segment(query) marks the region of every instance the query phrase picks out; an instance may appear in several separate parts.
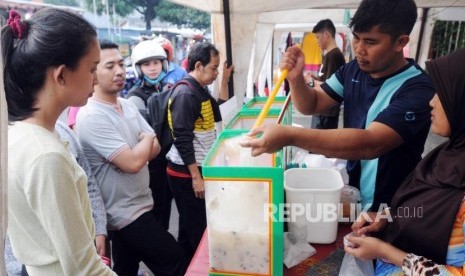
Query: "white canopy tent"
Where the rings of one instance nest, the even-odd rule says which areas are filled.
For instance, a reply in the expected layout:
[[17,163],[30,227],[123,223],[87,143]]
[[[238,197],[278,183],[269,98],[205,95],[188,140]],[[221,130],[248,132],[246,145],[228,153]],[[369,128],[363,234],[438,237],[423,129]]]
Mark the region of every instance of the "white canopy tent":
[[[235,92],[238,104],[242,104],[244,95],[253,80],[257,77],[259,69],[263,63],[266,50],[269,46],[275,33],[277,24],[315,23],[324,18],[330,18],[337,23],[343,22],[344,9],[356,9],[361,0],[324,0],[319,1],[297,0],[278,1],[260,0],[169,0],[169,1],[212,13],[213,40],[222,53],[232,57],[236,68],[234,76]],[[7,114],[6,102],[4,95],[1,68],[0,69],[0,127],[0,207],[1,220],[0,235],[3,240],[7,224]],[[426,59],[432,25],[433,17],[438,16],[440,12],[436,10],[429,13],[428,17],[423,22],[424,32],[420,32],[420,20],[413,30],[410,56],[418,56],[421,65]],[[421,8],[465,7],[465,0],[416,0],[417,6]],[[0,257],[0,275],[6,275],[4,268],[3,253]],[[418,41],[423,41],[422,46],[417,54]],[[419,10],[419,18],[422,18],[425,10]],[[457,16],[462,17],[465,13],[461,11]],[[232,27],[225,29],[225,22]],[[3,242],[0,242],[0,249],[3,249]],[[225,10],[223,7],[225,2],[228,6]],[[230,43],[226,38],[230,35]]]
[[[337,24],[344,22],[345,9],[352,9],[349,14],[353,15],[361,0],[332,0],[318,1],[296,0],[280,1],[258,0],[168,0],[172,2],[211,13],[212,17],[212,23],[213,41],[223,55],[222,59],[229,56],[235,66],[234,81],[234,93],[237,98],[238,105],[242,104],[246,90],[250,96],[253,83],[256,79],[265,59],[265,54],[273,38],[283,31],[275,27],[281,24],[296,24],[300,23],[315,24],[321,19],[330,18]],[[438,10],[427,13],[425,18],[422,22],[423,16],[428,10],[422,8],[465,7],[465,0],[415,0],[419,10],[418,20],[411,35],[410,56],[418,58],[419,63],[423,64],[427,57],[432,29],[432,21]],[[418,53],[417,49],[420,42],[421,46]],[[307,31],[311,30],[310,26]]]
[[[337,8],[342,9],[349,8],[356,9],[361,1],[362,0],[329,0],[319,1],[297,0],[278,1],[262,0],[234,0],[229,3],[230,7],[229,7],[231,14],[244,14],[259,13],[275,11],[287,11],[299,9],[333,9]],[[186,6],[212,13],[223,13],[223,1],[217,0],[168,0],[185,6]],[[416,3],[419,8],[430,7],[465,7],[465,0],[415,0]]]

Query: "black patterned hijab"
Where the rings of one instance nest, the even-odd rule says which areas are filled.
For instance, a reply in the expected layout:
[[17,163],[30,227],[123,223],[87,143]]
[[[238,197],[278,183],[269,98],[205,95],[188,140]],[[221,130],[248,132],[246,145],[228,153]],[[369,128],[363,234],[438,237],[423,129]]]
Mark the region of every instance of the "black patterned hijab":
[[[388,225],[383,234],[382,238],[397,247],[407,252],[423,256],[440,264],[445,264],[448,246],[454,221],[464,196],[465,184],[465,48],[451,54],[426,63],[427,71],[431,77],[451,128],[451,135],[448,141],[440,145],[432,151],[420,162],[412,173],[407,178],[395,194],[391,206],[391,213],[394,217],[394,221]],[[416,213],[416,217],[411,217]]]

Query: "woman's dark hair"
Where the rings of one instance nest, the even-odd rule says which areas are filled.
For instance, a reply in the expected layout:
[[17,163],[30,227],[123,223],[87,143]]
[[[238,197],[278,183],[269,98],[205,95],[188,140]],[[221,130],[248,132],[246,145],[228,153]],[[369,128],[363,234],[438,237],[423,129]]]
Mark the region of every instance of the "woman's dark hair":
[[188,58],[189,71],[193,71],[195,69],[195,65],[199,60],[203,66],[206,66],[209,62],[210,64],[211,56],[215,56],[219,55],[219,51],[217,49],[213,44],[206,42],[196,42],[192,47],[189,53]]
[[5,25],[1,31],[2,54],[4,65],[4,84],[8,108],[9,121],[23,120],[31,116],[36,110],[34,106],[38,91],[43,87],[47,69],[54,66],[64,65],[71,70],[77,69],[80,59],[87,54],[97,35],[95,28],[78,14],[54,8],[47,8],[34,13],[29,20],[22,21],[25,26],[26,32],[23,38],[16,38],[14,31],[9,25]]
[[412,0],[363,0],[360,5],[350,23],[349,26],[355,32],[366,32],[370,31],[372,27],[379,26],[381,32],[390,35],[393,41],[401,35],[409,35],[412,30],[417,18],[417,8],[415,2]]

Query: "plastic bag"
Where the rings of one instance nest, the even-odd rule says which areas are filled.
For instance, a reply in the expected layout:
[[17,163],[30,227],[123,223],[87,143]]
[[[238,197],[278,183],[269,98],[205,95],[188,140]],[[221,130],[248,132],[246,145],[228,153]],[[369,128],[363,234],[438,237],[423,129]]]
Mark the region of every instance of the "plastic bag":
[[305,168],[309,167],[320,168],[336,168],[335,161],[336,159],[332,160],[322,155],[316,154],[311,154],[307,151],[296,147],[292,147],[292,159],[288,166],[290,168]]
[[375,275],[374,271],[373,262],[372,260],[362,260],[355,257],[347,253],[344,256],[339,273],[339,276],[355,276],[353,275],[362,276],[371,276]]
[[307,258],[315,254],[317,250],[311,246],[306,240],[306,227],[301,225],[302,226],[295,227],[295,231],[291,233],[292,232],[284,232],[284,263],[288,269],[298,264]]
[[347,184],[349,179],[346,169],[347,160],[345,160],[334,158],[328,158],[323,155],[317,154],[311,154],[306,150],[296,147],[290,147],[289,150],[290,152],[289,161],[287,164],[287,169],[292,168],[334,168],[340,172],[344,183]]
[[355,187],[348,185],[344,185],[343,189],[341,191],[341,203],[357,203],[361,200],[360,191]]

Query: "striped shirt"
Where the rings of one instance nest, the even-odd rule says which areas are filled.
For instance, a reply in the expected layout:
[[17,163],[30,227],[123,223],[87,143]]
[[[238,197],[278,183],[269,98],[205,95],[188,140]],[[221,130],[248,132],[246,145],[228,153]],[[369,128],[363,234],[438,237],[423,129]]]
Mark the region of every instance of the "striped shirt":
[[403,144],[377,158],[369,160],[350,160],[346,166],[350,177],[349,184],[360,189],[362,198],[362,205],[367,208],[371,207],[376,212],[381,203],[390,204],[392,197],[400,184],[415,167],[420,160],[430,125],[430,113],[429,100],[433,97],[434,91],[431,81],[425,72],[410,58],[408,64],[396,72],[384,77],[375,79],[360,69],[356,60],[348,63],[337,71],[321,86],[324,91],[335,100],[339,102],[344,102],[344,128],[367,129],[372,122],[378,122],[388,126],[398,133],[403,139]]
[[168,111],[168,121],[174,137],[174,142],[166,157],[173,163],[179,165],[190,165],[195,163],[200,167],[206,155],[212,146],[217,136],[216,133],[212,102],[207,90],[200,85],[194,78],[188,77],[193,84],[191,87],[186,85],[177,86],[170,99]]

